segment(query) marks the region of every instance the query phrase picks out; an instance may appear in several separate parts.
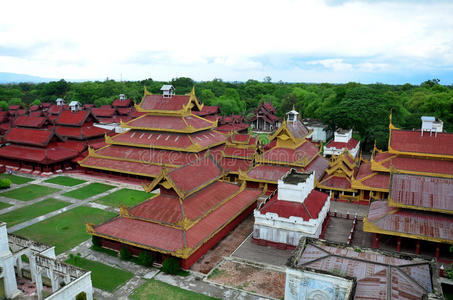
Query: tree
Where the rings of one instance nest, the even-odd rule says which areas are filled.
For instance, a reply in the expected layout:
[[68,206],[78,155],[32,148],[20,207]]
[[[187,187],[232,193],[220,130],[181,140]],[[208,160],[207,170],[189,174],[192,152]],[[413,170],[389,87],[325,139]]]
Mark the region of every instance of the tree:
[[5,101],[0,101],[0,109],[4,111],[7,111],[9,107],[8,103]]
[[22,100],[19,98],[11,98],[9,101],[9,105],[22,105]]
[[37,106],[41,105],[41,101],[37,99],[35,100],[30,104],[33,106]]

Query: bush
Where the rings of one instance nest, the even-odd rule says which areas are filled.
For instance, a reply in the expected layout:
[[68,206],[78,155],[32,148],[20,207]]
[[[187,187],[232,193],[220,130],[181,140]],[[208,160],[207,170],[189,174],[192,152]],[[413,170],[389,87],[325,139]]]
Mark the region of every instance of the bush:
[[84,292],[80,292],[80,293],[76,295],[76,300],[86,300],[87,298],[86,293]]
[[5,189],[10,187],[11,185],[11,180],[7,178],[2,178],[4,179],[0,179],[0,189]]
[[132,255],[129,249],[125,246],[123,246],[120,251],[120,256],[121,260],[127,260],[131,258],[132,256]]
[[176,275],[180,273],[181,269],[179,261],[172,257],[168,257],[163,262],[161,270],[167,274]]
[[102,245],[102,241],[100,237],[96,236],[93,235],[92,238],[92,243],[94,246],[101,247]]
[[143,251],[139,253],[138,258],[138,263],[141,265],[151,267],[153,263],[153,256],[150,252],[146,251]]

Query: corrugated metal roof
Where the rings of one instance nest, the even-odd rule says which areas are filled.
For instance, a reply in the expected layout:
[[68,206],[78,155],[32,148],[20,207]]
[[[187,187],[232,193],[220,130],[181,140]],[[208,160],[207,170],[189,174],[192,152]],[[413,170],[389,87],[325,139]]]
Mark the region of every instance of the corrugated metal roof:
[[393,174],[391,181],[391,189],[390,194],[393,201],[400,204],[425,208],[433,208],[433,209],[453,211],[453,179],[433,177],[402,174]]

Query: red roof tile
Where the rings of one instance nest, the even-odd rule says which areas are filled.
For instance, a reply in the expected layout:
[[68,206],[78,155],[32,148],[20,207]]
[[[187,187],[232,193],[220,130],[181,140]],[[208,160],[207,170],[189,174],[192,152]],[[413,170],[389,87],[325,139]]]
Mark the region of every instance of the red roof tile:
[[291,170],[291,167],[285,167],[274,165],[258,165],[248,172],[247,173],[248,176],[255,179],[261,180],[272,181],[276,182],[289,171]]
[[100,137],[104,135],[106,133],[110,131],[108,130],[94,126],[86,125],[85,125],[81,127],[57,126],[55,127],[57,134],[66,137],[80,139],[87,139],[95,137]]
[[218,106],[210,106],[204,105],[201,111],[192,112],[195,114],[200,116],[204,116],[216,114],[220,113],[220,110]]
[[124,99],[126,100],[115,99],[112,103],[112,107],[119,108],[129,107],[133,105],[133,103],[132,99]]
[[72,159],[72,158],[76,157],[79,153],[73,150],[61,147],[54,147],[44,148],[30,147],[19,145],[12,145],[14,144],[0,148],[0,157],[19,160],[24,161],[34,162],[44,164],[49,164]]
[[23,107],[20,105],[10,105],[9,108],[10,111],[15,111],[20,109]]
[[439,133],[430,135],[429,133],[425,132],[422,136],[420,131],[391,130],[390,144],[393,150],[405,152],[409,152],[429,154],[453,156],[453,133]]
[[329,142],[326,146],[327,148],[344,149],[352,150],[353,149],[357,146],[359,142],[356,140],[352,138],[347,142],[349,143],[340,142],[336,142],[333,140]]
[[191,162],[188,164],[173,170],[168,173],[168,176],[177,187],[181,191],[185,194],[189,193],[197,188],[212,182],[222,176],[222,169],[212,157],[209,155],[198,160]]
[[329,176],[331,177],[328,177],[321,182],[322,185],[334,188],[341,189],[351,189],[351,184],[349,180],[347,178],[343,177],[333,176]]
[[115,113],[116,112],[115,109],[111,108],[92,108],[91,111],[92,114],[97,117],[112,117]]
[[83,160],[80,164],[85,167],[114,171],[122,173],[133,174],[138,174],[144,176],[155,177],[161,173],[161,166],[147,164],[143,163],[127,161],[116,160],[105,158],[88,156],[87,158]]
[[326,170],[329,166],[329,164],[328,160],[320,155],[318,155],[309,165],[305,167],[305,172],[315,172],[315,177],[319,182],[324,175]]
[[413,206],[423,208],[429,208],[441,210],[447,210],[453,212],[453,179],[442,178],[422,176],[401,174],[393,174],[391,180],[391,188],[390,193],[392,200],[398,204]]
[[270,161],[281,162],[293,163],[304,160],[310,160],[320,151],[315,145],[310,142],[306,141],[300,146],[295,149],[274,147],[268,151],[263,154],[263,158]]
[[249,128],[250,125],[248,124],[243,123],[239,123],[237,124],[229,124],[221,125],[216,128],[217,131],[226,132],[241,132]]
[[370,204],[368,215],[370,219],[367,219],[380,229],[396,233],[409,234],[434,239],[441,239],[453,243],[453,218],[436,213],[420,212],[414,210],[393,208],[388,207],[387,201],[375,201]]
[[15,119],[15,125],[21,127],[29,127],[40,128],[46,123],[47,119],[43,117],[23,116],[19,116],[19,117]]
[[183,105],[187,105],[191,96],[185,95],[174,95],[170,98],[164,98],[163,95],[146,95],[141,103],[140,102],[140,107],[145,110],[169,111],[175,111],[183,109]]
[[118,114],[123,115],[128,115],[131,111],[131,109],[129,108],[116,108]]
[[254,155],[256,151],[255,149],[239,148],[238,147],[226,146],[224,150],[225,155],[228,156],[236,157],[249,158],[253,158]]
[[308,135],[309,131],[308,129],[302,122],[298,121],[296,122],[292,122],[286,123],[286,125],[287,129],[291,132],[294,137],[294,138],[299,139],[303,138]]
[[61,125],[67,125],[80,126],[84,124],[87,119],[90,115],[90,111],[82,110],[81,111],[73,112],[69,110],[64,110],[58,117],[55,121],[56,124]]
[[251,160],[232,158],[226,157],[222,157],[219,161],[220,166],[225,170],[232,172],[245,171],[249,169],[251,165]]
[[43,112],[39,110],[39,111],[30,112],[29,116],[35,117],[39,117],[43,116]]
[[189,127],[193,127],[193,129],[201,129],[210,127],[214,124],[199,117],[191,116],[182,117],[178,116],[163,116],[151,115],[149,114],[142,117],[135,119],[131,121],[126,124],[132,127],[145,128],[160,130],[164,131],[169,130],[182,130],[189,129]]
[[[158,164],[173,165],[177,165],[179,166],[187,164],[199,158],[195,153],[171,151],[145,148],[140,148],[116,145],[110,145],[96,152],[102,156],[131,160],[146,162],[152,162]],[[204,153],[199,153],[200,156]]]
[[319,214],[319,213],[327,200],[328,196],[327,194],[314,190],[312,190],[303,203],[283,200],[278,200],[277,194],[270,200],[264,205],[260,211],[263,214],[270,213],[274,213],[283,218],[288,218],[292,216],[301,218],[305,221],[309,221],[311,219],[317,219]]
[[42,147],[46,147],[50,141],[54,136],[54,132],[50,130],[37,129],[16,127],[17,128],[10,128],[5,137],[6,142],[13,143],[28,145],[38,146]]
[[444,160],[436,159],[428,159],[408,157],[403,157],[397,156],[387,161],[382,163],[383,167],[389,168],[391,164],[396,169],[404,171],[414,171],[418,172],[427,173],[442,174],[453,175],[453,161]]
[[54,104],[49,107],[48,112],[51,114],[57,115],[61,113],[62,112],[64,108],[63,106],[59,106],[55,104]]

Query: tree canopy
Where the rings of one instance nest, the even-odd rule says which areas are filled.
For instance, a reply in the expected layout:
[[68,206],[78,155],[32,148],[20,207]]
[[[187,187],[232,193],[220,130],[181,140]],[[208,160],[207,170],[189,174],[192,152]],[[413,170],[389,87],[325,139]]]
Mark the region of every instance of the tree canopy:
[[108,80],[104,81],[70,82],[63,80],[37,84],[25,83],[0,85],[0,107],[5,110],[9,104],[20,104],[27,106],[41,102],[54,102],[56,98],[63,98],[68,102],[74,100],[84,103],[92,103],[98,106],[109,104],[122,93],[136,102],[141,101],[144,86],[152,93],[161,94],[160,88],[165,84],[173,84],[177,94],[187,94],[194,86],[198,98],[207,105],[218,105],[224,115],[239,114],[250,115],[261,102],[271,102],[281,118],[294,106],[299,112],[302,118],[319,118],[332,129],[341,128],[353,128],[356,137],[360,139],[365,149],[370,149],[376,139],[378,147],[385,148],[387,143],[389,116],[392,111],[394,125],[406,129],[420,128],[420,116],[425,115],[434,116],[444,121],[444,130],[453,132],[453,86],[441,85],[439,79],[430,79],[419,85],[398,85],[349,83],[345,84],[272,83],[271,79],[266,77],[263,81],[249,80],[245,82],[226,82],[217,78],[210,81],[195,82],[192,78],[181,77],[173,79],[169,82],[155,81],[150,78],[139,81],[120,81]]

